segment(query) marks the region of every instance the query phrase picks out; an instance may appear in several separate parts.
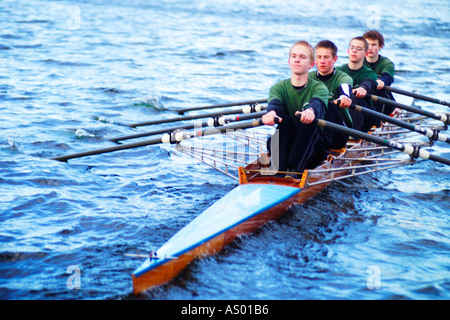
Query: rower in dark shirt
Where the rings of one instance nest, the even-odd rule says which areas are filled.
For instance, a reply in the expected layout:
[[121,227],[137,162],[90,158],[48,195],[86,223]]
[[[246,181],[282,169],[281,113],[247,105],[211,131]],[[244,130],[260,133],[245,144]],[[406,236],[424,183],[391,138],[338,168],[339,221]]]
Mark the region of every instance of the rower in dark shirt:
[[[309,71],[309,78],[324,83],[329,91],[328,104],[328,109],[324,119],[328,121],[352,128],[353,122],[348,109],[352,103],[351,96],[351,89],[353,85],[353,80],[347,73],[333,68],[337,60],[337,53],[338,49],[334,43],[328,40],[321,40],[315,47],[315,59],[317,71]],[[348,134],[340,133],[328,128],[324,128],[324,135],[327,137],[330,149],[339,149],[345,146],[349,137]],[[340,100],[339,106],[333,102]]]
[[[348,50],[349,60],[348,64],[337,67],[336,69],[343,71],[349,75],[353,80],[353,90],[354,96],[352,96],[353,103],[368,108],[373,108],[373,103],[366,98],[367,93],[372,94],[377,85],[376,81],[377,77],[376,73],[372,70],[364,65],[364,59],[368,48],[367,43],[363,37],[355,37],[350,42]],[[373,118],[354,111],[350,109],[350,115],[352,116],[353,124],[353,128],[364,132],[368,131],[372,126],[380,124],[378,123],[380,122]]]
[[308,42],[298,41],[292,47],[289,54],[289,65],[291,69],[291,78],[277,82],[270,90],[268,102],[268,111],[262,118],[264,124],[273,125],[277,122],[279,123],[275,135],[271,138],[269,147],[272,165],[277,172],[279,176],[283,176],[288,172],[291,177],[298,178],[300,173],[305,169],[310,169],[315,167],[327,158],[327,150],[322,135],[322,130],[311,123],[317,118],[323,119],[326,112],[328,97],[328,90],[324,84],[308,78],[308,72],[314,65],[314,49]]
[[[384,46],[384,38],[382,34],[375,30],[369,30],[363,36],[368,44],[368,49],[364,64],[365,65],[373,70],[377,75],[377,87],[373,94],[392,100],[395,100],[392,94],[384,89],[385,86],[390,86],[394,82],[395,72],[395,66],[393,62],[386,57],[380,55],[379,52]],[[385,114],[390,114],[395,109],[392,106],[377,102],[374,105],[376,110]]]

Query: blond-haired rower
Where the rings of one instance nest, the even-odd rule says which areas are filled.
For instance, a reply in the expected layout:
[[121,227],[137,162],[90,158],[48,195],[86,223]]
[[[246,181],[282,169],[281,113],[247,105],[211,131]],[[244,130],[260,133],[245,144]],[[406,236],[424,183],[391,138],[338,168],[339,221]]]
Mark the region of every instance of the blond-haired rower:
[[316,118],[323,118],[327,109],[328,97],[328,90],[324,84],[308,78],[308,72],[314,65],[314,48],[307,42],[302,40],[296,42],[290,49],[288,62],[291,72],[290,78],[280,81],[270,88],[268,103],[268,111],[262,118],[265,125],[273,125],[279,121],[278,127],[275,134],[277,138],[272,137],[270,145],[270,151],[272,158],[272,163],[283,177],[285,171],[294,172],[293,176],[305,169],[313,168],[326,159],[327,149],[322,134],[322,130],[311,124]]

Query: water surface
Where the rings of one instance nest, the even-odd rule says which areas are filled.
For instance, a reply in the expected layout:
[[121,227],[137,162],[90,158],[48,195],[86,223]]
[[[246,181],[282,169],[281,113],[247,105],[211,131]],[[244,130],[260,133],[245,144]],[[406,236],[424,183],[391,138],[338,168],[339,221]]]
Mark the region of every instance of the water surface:
[[[235,186],[235,181],[162,145],[133,149],[71,160],[67,163],[52,161],[50,157],[111,146],[108,138],[144,131],[149,128],[132,129],[124,125],[145,120],[173,117],[171,109],[266,98],[271,84],[290,75],[286,56],[293,42],[301,38],[313,43],[329,38],[340,47],[338,65],[347,61],[346,47],[349,39],[375,26],[386,36],[386,45],[382,52],[393,60],[397,66],[396,86],[450,101],[449,22],[449,3],[435,0],[402,2],[382,1],[371,7],[354,0],[338,6],[334,1],[285,1],[275,4],[270,1],[133,1],[55,1],[19,0],[1,2],[0,10],[0,298],[5,299],[133,299],[131,273],[144,259],[126,256],[156,250],[182,227]],[[239,239],[222,253],[195,263],[172,282],[138,298],[150,299],[450,299],[450,235],[449,168],[430,161],[421,161],[414,165],[335,183],[305,205],[294,207],[283,218]],[[437,143],[432,150],[442,156],[450,157],[448,146]],[[444,107],[417,101],[420,106],[437,112],[449,110]],[[80,271],[80,289],[69,280],[75,269]]]

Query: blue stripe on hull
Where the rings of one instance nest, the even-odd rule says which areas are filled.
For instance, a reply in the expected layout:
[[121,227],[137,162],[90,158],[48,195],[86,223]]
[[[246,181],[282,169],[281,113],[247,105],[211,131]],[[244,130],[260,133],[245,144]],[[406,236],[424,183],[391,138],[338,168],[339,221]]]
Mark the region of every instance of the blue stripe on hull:
[[210,240],[222,233],[250,219],[287,200],[301,191],[300,188],[271,184],[244,184],[235,188],[193,220],[192,222],[182,229],[157,251],[157,254],[160,259],[153,260],[147,259],[133,274],[137,277],[165,263],[169,259],[164,259],[164,257],[177,257]]

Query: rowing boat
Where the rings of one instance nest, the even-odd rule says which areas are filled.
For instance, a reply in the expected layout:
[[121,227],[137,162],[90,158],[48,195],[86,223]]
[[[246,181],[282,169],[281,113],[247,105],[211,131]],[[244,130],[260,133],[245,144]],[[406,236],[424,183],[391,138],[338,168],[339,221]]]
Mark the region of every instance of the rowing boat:
[[[293,205],[303,203],[318,193],[333,181],[371,172],[413,163],[414,159],[396,157],[391,149],[362,140],[351,139],[345,148],[331,151],[328,159],[315,169],[303,171],[300,179],[277,178],[273,175],[263,153],[258,153],[255,158],[244,166],[237,166],[237,174],[238,185],[177,233],[156,251],[151,252],[145,261],[132,274],[134,294],[137,294],[166,283],[173,279],[195,259],[217,253],[241,235],[251,233],[269,221],[279,218]],[[217,153],[210,154],[202,147],[199,153],[193,146],[183,147],[178,146],[180,150],[231,176],[228,163],[222,171],[218,167]],[[378,128],[372,130],[371,135],[385,138],[397,135],[408,130],[401,131],[398,127],[384,123]],[[404,119],[412,118],[412,115],[398,110],[392,116]],[[250,133],[232,133],[235,140],[244,135],[248,138]],[[211,164],[206,160],[214,157]]]
[[[268,107],[258,105],[268,100],[256,100],[230,104],[204,107],[208,109],[248,105],[242,108],[242,113],[236,114],[237,110],[222,110],[214,113],[214,118],[206,122],[211,128],[202,128],[204,121],[199,126],[190,124],[120,137],[107,140],[114,142],[151,136],[149,140],[119,145],[67,155],[57,156],[50,159],[65,162],[71,159],[164,143],[176,144],[176,149],[237,180],[239,184],[221,199],[206,210],[176,234],[157,250],[146,255],[146,260],[132,274],[134,293],[137,294],[168,282],[178,275],[187,265],[197,258],[216,253],[240,236],[253,231],[269,221],[279,218],[294,204],[302,204],[322,190],[332,182],[338,180],[415,163],[417,158],[427,159],[450,166],[450,159],[431,153],[424,149],[433,145],[434,141],[450,143],[450,138],[441,133],[450,123],[450,113],[437,114],[412,106],[415,98],[449,106],[445,101],[400,90],[410,100],[404,104],[367,94],[371,100],[393,105],[396,109],[391,115],[387,116],[366,108],[351,104],[351,109],[382,121],[382,125],[365,134],[318,118],[311,124],[351,136],[345,148],[331,151],[327,159],[314,169],[296,173],[289,178],[279,178],[271,166],[267,151],[267,138],[273,135],[275,128],[263,125],[260,113]],[[134,127],[204,118],[204,114],[164,120],[159,120],[130,125]],[[427,141],[411,141],[410,137],[428,137]],[[181,109],[181,114],[199,108]],[[397,157],[401,153],[408,154],[409,158]],[[402,101],[403,95],[395,98]],[[428,121],[439,121],[439,125]],[[163,132],[162,136],[154,136]]]

